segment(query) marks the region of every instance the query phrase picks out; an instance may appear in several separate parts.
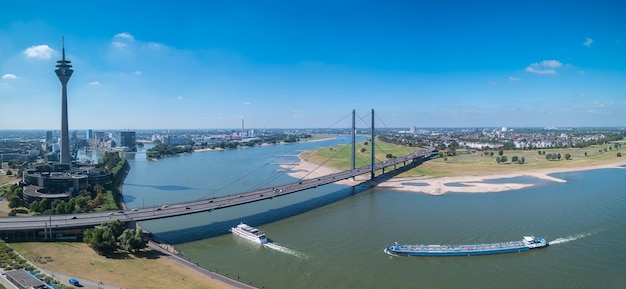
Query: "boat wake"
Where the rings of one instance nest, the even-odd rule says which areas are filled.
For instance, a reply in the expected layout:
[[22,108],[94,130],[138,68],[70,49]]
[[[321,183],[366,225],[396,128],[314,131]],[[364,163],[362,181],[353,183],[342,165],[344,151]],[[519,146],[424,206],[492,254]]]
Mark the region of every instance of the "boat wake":
[[579,234],[562,238],[558,238],[554,240],[549,242],[549,245],[553,245],[565,243],[581,239],[592,235],[592,233],[586,233],[582,234]]
[[275,243],[268,243],[264,244],[265,247],[276,251],[294,256],[300,258],[304,259],[308,259],[308,256],[307,256],[303,253],[284,247],[279,245]]

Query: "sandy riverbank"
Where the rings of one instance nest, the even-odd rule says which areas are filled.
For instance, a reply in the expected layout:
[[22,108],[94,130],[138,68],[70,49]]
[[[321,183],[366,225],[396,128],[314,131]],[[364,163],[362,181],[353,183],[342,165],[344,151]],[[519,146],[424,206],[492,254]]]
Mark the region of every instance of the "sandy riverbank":
[[[516,177],[530,177],[555,182],[564,182],[566,181],[549,175],[556,173],[579,171],[609,168],[619,168],[626,165],[626,160],[619,160],[613,163],[600,165],[587,166],[565,167],[535,170],[530,170],[499,174],[490,174],[471,176],[437,177],[427,177],[421,176],[417,177],[395,178],[381,182],[376,185],[380,188],[387,188],[401,191],[421,193],[425,193],[433,195],[441,195],[449,192],[468,193],[480,193],[499,192],[520,189],[533,186],[533,184],[512,182],[510,183],[487,183],[486,180],[515,178]],[[314,164],[301,159],[296,163],[288,165],[282,165],[283,169],[289,170],[289,175],[296,178],[302,178],[309,179],[337,172],[340,170]],[[356,181],[346,180],[337,183],[348,185],[356,185],[368,179],[369,173],[357,177]]]

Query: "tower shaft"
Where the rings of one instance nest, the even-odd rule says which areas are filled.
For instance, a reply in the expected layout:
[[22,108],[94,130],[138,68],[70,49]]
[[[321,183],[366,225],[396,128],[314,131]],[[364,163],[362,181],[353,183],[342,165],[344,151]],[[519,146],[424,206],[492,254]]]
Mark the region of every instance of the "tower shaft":
[[67,109],[67,84],[73,72],[72,68],[71,61],[65,59],[64,39],[62,38],[63,43],[62,48],[62,59],[57,61],[57,63],[55,72],[61,83],[62,87],[62,103],[61,130],[60,153],[60,164],[70,164],[71,161],[69,145],[68,114]]
[[67,100],[67,86],[65,81],[62,85],[62,100],[61,133],[61,142],[60,144],[61,148],[60,159],[60,163],[65,164],[69,164],[71,161],[69,145],[69,136],[68,123]]

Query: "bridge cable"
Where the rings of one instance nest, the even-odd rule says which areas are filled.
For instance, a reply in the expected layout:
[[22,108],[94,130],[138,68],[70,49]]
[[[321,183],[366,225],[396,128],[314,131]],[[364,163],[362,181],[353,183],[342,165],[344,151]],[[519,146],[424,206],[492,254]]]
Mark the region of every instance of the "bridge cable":
[[[215,192],[218,192],[237,183],[253,174],[258,170],[266,167],[273,164],[275,160],[282,156],[277,156],[269,162],[263,165],[258,168],[252,170],[247,174],[219,188],[211,191],[214,197]],[[284,171],[280,173],[261,183],[261,184],[265,183],[269,183],[270,181],[276,179],[287,171]],[[351,113],[345,116],[331,125],[331,126],[325,129],[333,128],[333,126],[351,116]],[[337,135],[331,138],[330,138],[323,143],[322,142],[322,146],[327,145],[332,141],[339,135]],[[297,151],[297,148],[306,142],[299,142],[294,149]],[[209,194],[206,195],[201,197],[197,200],[199,201],[209,197]],[[262,185],[256,185],[257,188]]]

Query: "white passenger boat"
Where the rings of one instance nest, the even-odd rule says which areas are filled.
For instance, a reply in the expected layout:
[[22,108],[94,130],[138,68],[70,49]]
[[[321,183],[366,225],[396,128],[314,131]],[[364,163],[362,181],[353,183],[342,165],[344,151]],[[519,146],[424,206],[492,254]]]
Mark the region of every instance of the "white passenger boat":
[[268,239],[266,237],[264,233],[255,228],[250,226],[243,223],[236,226],[231,228],[230,230],[233,234],[259,244],[263,244],[268,243]]

